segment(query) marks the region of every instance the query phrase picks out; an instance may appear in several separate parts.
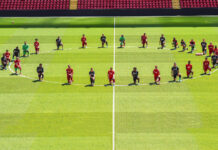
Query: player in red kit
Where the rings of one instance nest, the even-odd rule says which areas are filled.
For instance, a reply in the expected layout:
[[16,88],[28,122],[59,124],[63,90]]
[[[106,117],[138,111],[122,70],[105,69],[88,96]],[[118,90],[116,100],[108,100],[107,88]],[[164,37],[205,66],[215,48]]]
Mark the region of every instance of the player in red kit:
[[210,66],[210,62],[209,62],[207,57],[206,57],[204,62],[203,63],[204,74],[207,74],[208,69],[209,71],[209,76],[210,74],[211,69]]
[[193,74],[191,61],[188,61],[188,64],[186,65],[187,77],[188,79],[190,76],[191,74],[191,78],[193,78]]
[[174,48],[174,50],[176,50],[178,46],[178,43],[175,37],[174,36],[172,43],[172,44]]
[[4,55],[6,56],[7,63],[8,65],[11,60],[10,55],[10,53],[7,49]]
[[192,54],[195,48],[195,41],[192,39],[190,42],[191,52]]
[[209,56],[211,56],[211,55],[214,51],[214,46],[211,42],[208,46],[209,52]]
[[15,66],[14,64],[15,74],[17,74],[17,71],[19,68],[20,72],[21,75],[21,69],[22,71],[19,58],[17,57],[15,61],[14,62]]
[[145,32],[141,37],[141,41],[143,46],[141,47],[145,48],[145,43],[147,48],[148,45],[146,33]]
[[157,66],[155,66],[155,70],[154,68],[153,72],[155,84],[158,84],[159,86],[160,82],[160,78],[161,80],[160,75],[160,73]]
[[68,84],[71,85],[73,81],[73,70],[70,66],[69,64],[68,67],[66,70],[67,76]]
[[82,48],[88,47],[87,46],[87,40],[84,34],[83,35],[81,39],[82,44]]
[[109,85],[110,83],[112,86],[112,82],[114,86],[115,82],[115,76],[114,78],[115,72],[113,70],[112,66],[108,72]]
[[36,54],[39,54],[39,44],[38,39],[35,39],[34,45]]

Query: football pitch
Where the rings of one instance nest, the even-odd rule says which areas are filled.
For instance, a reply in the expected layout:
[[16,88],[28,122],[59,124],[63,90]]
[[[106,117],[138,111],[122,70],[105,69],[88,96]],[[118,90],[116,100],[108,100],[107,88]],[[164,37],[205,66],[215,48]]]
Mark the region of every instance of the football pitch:
[[[7,70],[0,70],[0,150],[218,150],[218,69],[212,69],[211,75],[203,75],[203,61],[206,56],[195,56],[195,53],[202,53],[200,42],[205,38],[207,43],[218,45],[218,17],[199,17],[138,17],[62,18],[0,18],[0,56],[8,49],[12,55],[13,50],[17,45],[21,50],[24,40],[29,44],[31,53],[35,53],[33,44],[36,37],[40,41],[40,55],[31,54],[30,57],[21,58],[22,76],[13,75],[14,69],[14,64],[9,65]],[[193,54],[189,53],[190,49],[181,53],[181,46],[176,50],[171,50],[173,36],[179,41],[183,38],[188,46],[191,39],[196,41],[196,49]],[[172,82],[171,71],[174,61],[179,66],[182,77],[182,82]],[[111,66],[115,69],[116,86],[104,86],[108,83],[107,72]],[[68,64],[74,69],[74,81],[72,85],[66,85],[66,70]],[[37,82],[36,68],[41,62],[45,70],[45,82]],[[161,76],[161,85],[153,85],[154,79],[152,72],[155,65],[158,65]],[[138,68],[140,80],[140,85],[128,86],[133,82],[131,72],[134,66]],[[186,75],[185,66],[190,59],[193,64],[194,79],[185,79]],[[96,82],[94,87],[89,87],[89,71],[92,66],[96,74]],[[101,48],[100,36],[103,32],[106,36],[108,41],[108,48]],[[141,36],[145,32],[148,37],[148,48],[141,48]],[[64,50],[56,50],[55,39],[60,36],[64,45]],[[165,49],[159,49],[159,38],[162,33],[166,38],[166,45]],[[85,50],[81,48],[81,35],[86,34],[88,46]],[[119,38],[122,33],[126,39],[126,48],[119,48]]]

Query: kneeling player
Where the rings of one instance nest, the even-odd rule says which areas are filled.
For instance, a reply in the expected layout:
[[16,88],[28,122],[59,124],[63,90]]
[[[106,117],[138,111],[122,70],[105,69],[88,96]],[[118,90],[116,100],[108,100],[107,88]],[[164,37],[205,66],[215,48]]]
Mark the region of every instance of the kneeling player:
[[212,42],[208,45],[209,53],[210,58],[212,54],[213,52],[214,54],[214,44],[213,46]]
[[15,74],[18,74],[17,71],[19,68],[20,72],[21,75],[21,69],[22,71],[19,58],[17,57],[15,61],[14,60],[15,65],[14,66],[15,70]]
[[202,51],[203,55],[206,55],[207,51],[207,44],[204,38],[203,41],[201,43]]
[[67,76],[68,84],[71,85],[73,81],[73,70],[70,66],[69,64],[68,67],[66,70]]
[[134,67],[132,73],[133,81],[135,85],[137,80],[139,84],[140,80],[138,76],[139,73],[138,72],[136,67]]
[[90,78],[91,86],[94,86],[95,80],[95,73],[92,67],[89,73]]
[[192,68],[191,61],[188,61],[188,64],[186,65],[187,77],[188,79],[190,76],[190,74],[192,79],[193,77],[193,73]]
[[39,64],[39,66],[37,68],[38,77],[39,81],[42,81],[44,78],[44,67],[43,69],[42,64]]
[[218,49],[216,45],[214,49],[214,53],[217,57],[218,55]]
[[13,60],[14,58],[15,57],[20,57],[20,51],[18,47],[18,45],[13,51]]
[[181,42],[181,46],[183,47],[183,51],[187,50],[185,41],[182,39]]
[[174,36],[172,44],[175,50],[176,48],[177,50],[178,44],[178,43],[175,37]]
[[83,35],[81,39],[82,44],[82,48],[86,48],[87,46],[87,40],[84,34]]
[[192,54],[195,48],[195,41],[192,39],[190,42],[191,52]]
[[160,82],[160,78],[161,80],[160,75],[160,73],[157,66],[155,66],[155,70],[154,68],[153,72],[155,84],[158,84],[159,86]]
[[162,34],[160,38],[160,42],[161,48],[162,50],[165,46],[165,40],[166,40],[163,34]]
[[176,64],[175,62],[174,65],[171,70],[173,78],[174,83],[175,82],[178,75],[179,76],[179,80],[181,83],[181,74],[179,73],[179,69]]
[[7,64],[8,65],[9,64],[11,60],[10,55],[10,53],[7,49],[4,55],[6,56]]
[[35,39],[34,45],[36,54],[39,54],[39,44],[38,39]]
[[125,46],[125,39],[124,35],[121,35],[120,40],[120,48],[126,47]]
[[211,57],[212,65],[213,63],[213,68],[215,68],[215,67],[218,63],[218,56],[215,55],[215,54]]
[[112,66],[108,72],[108,77],[110,86],[111,85],[113,84],[114,86],[115,82],[115,76],[114,78],[115,72],[113,70]]
[[104,48],[104,45],[105,43],[108,48],[108,43],[106,39],[106,37],[103,33],[100,39],[102,43],[102,48]]
[[147,48],[148,45],[146,33],[145,32],[141,37],[142,47],[145,48],[145,43]]
[[206,57],[204,62],[203,63],[204,74],[207,74],[208,69],[209,71],[209,76],[210,74],[211,69],[210,66],[210,62],[209,62],[207,57]]
[[23,57],[26,57],[26,53],[28,57],[30,55],[29,50],[29,46],[25,40],[23,47],[22,45],[23,53]]
[[7,60],[5,55],[4,53],[1,59],[2,66],[2,70],[5,69],[6,71],[7,67]]
[[61,45],[62,49],[63,51],[63,44],[61,39],[59,35],[58,38],[57,37],[56,42],[57,49],[58,51]]

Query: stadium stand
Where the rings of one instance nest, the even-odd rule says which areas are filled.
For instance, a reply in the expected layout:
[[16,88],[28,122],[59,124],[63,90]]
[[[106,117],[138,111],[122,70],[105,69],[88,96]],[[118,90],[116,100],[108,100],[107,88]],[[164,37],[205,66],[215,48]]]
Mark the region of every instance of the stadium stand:
[[172,8],[172,0],[78,0],[78,9],[143,9],[156,8],[154,9],[161,8]]
[[181,9],[182,8],[218,8],[218,0],[180,0]]
[[0,0],[0,10],[69,10],[69,5],[70,1],[68,0]]

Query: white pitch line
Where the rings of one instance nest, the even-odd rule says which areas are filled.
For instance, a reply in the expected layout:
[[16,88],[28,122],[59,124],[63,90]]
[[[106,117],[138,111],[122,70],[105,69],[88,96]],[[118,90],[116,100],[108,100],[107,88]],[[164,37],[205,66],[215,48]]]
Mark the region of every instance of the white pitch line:
[[[113,118],[112,122],[113,120],[113,125],[112,130],[113,134],[112,141],[112,150],[115,150],[115,86],[113,86],[113,117],[111,118]],[[116,41],[115,36],[116,35],[116,31],[115,26],[116,28],[116,21],[114,16],[114,44],[113,59],[113,67],[115,72],[115,67],[116,55],[115,54],[116,50],[115,52],[116,47],[116,43],[115,45]]]

